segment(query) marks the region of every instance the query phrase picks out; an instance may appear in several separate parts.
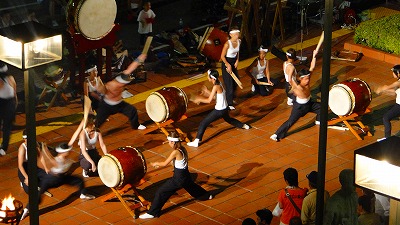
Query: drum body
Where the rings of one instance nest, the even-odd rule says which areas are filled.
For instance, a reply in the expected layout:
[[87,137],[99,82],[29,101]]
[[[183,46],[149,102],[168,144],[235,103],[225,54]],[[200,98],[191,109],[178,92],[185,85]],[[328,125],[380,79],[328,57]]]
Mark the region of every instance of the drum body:
[[109,187],[114,187],[118,188],[122,187],[126,184],[137,185],[144,176],[147,171],[147,167],[145,159],[142,153],[138,149],[128,146],[126,147],[121,147],[115,150],[111,151],[100,159],[98,165],[98,170],[99,176],[104,184]]
[[67,6],[67,13],[66,18],[68,26],[73,29],[76,33],[80,33],[86,38],[90,40],[98,40],[102,38],[108,34],[112,30],[116,16],[117,10],[117,6],[115,0],[70,0]]
[[216,61],[220,61],[222,50],[225,43],[225,42],[229,40],[229,38],[228,34],[219,29],[211,27],[206,30],[206,31],[204,36],[202,40],[199,44],[199,49],[201,53],[210,59]]
[[371,102],[372,98],[371,90],[367,83],[362,80],[357,78],[353,78],[335,85],[331,89],[329,93],[329,107],[336,115],[340,116],[349,115],[352,113],[366,112],[365,111]]
[[150,95],[146,100],[146,109],[147,113],[151,119],[155,122],[164,122],[170,119],[177,121],[186,113],[187,106],[188,100],[187,96],[183,90],[177,87],[164,87],[162,89],[152,93]]

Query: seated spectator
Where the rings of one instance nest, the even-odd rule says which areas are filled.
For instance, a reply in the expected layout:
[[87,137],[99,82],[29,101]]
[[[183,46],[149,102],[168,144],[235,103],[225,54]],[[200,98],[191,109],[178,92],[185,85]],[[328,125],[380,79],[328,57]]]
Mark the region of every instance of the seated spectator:
[[245,218],[247,219],[243,220],[242,225],[257,225],[255,221],[251,218]]
[[375,193],[376,202],[375,203],[375,211],[382,219],[384,225],[388,225],[389,223],[389,218],[390,204],[390,200],[388,197],[378,194]]
[[270,225],[271,222],[273,217],[272,212],[268,209],[261,209],[256,212],[258,222],[257,220],[257,224],[259,225]]
[[371,206],[371,197],[367,195],[363,195],[358,198],[358,204],[357,211],[359,215],[358,220],[358,225],[378,225],[382,223],[380,216],[376,213],[372,211]]

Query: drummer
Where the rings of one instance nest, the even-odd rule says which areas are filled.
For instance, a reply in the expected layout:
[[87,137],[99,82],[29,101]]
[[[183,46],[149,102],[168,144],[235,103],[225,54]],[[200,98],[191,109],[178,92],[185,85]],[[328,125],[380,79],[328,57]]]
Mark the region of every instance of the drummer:
[[239,38],[240,36],[240,31],[237,27],[233,27],[229,32],[230,39],[224,44],[221,54],[222,68],[222,75],[224,83],[226,90],[226,99],[228,106],[229,110],[234,110],[233,101],[237,85],[235,81],[230,74],[230,73],[234,72],[234,76],[237,76],[239,80],[237,68],[239,61],[239,53],[241,41]]
[[319,126],[320,107],[320,103],[311,100],[310,83],[311,72],[314,70],[316,62],[316,55],[317,53],[314,49],[313,54],[313,58],[310,65],[309,71],[302,69],[299,73],[299,84],[291,78],[289,81],[292,88],[293,92],[296,97],[289,119],[281,125],[278,129],[274,134],[269,137],[273,140],[278,141],[286,136],[288,131],[293,124],[300,118],[304,116],[309,112],[313,112],[317,114],[317,118],[315,122]]
[[106,83],[99,91],[104,95],[103,99],[100,103],[97,111],[96,126],[99,128],[106,120],[109,116],[117,113],[121,113],[128,117],[130,121],[131,127],[134,129],[143,130],[147,128],[143,125],[139,124],[137,109],[133,106],[124,101],[123,102],[122,93],[125,89],[125,86],[130,83],[133,79],[131,74],[137,67],[143,63],[146,58],[146,54],[141,54],[128,66],[126,70],[125,70],[112,80]]
[[191,177],[188,168],[188,154],[185,148],[181,145],[181,141],[178,132],[172,131],[167,138],[169,145],[172,149],[172,151],[166,160],[162,162],[154,162],[150,165],[156,168],[160,167],[164,167],[168,165],[172,162],[174,168],[174,172],[173,177],[169,179],[158,189],[152,202],[150,210],[146,213],[139,216],[139,218],[144,219],[148,219],[160,216],[162,208],[169,198],[180,189],[183,188],[193,197],[200,200],[208,200],[214,198],[211,194],[203,188],[194,182]]
[[85,73],[87,75],[84,82],[84,95],[89,97],[91,101],[91,107],[93,111],[96,111],[101,100],[103,96],[104,95],[98,91],[102,88],[100,87],[104,85],[100,77],[97,76],[98,73],[97,66],[91,63],[88,63],[87,66]]
[[[263,47],[263,45],[261,45],[258,50],[259,51],[259,55],[253,62],[248,68],[247,66],[246,72],[252,79],[252,92],[257,93],[258,93],[262,96],[266,96],[270,94],[272,89],[273,88],[269,87],[275,85],[271,82],[269,70],[269,65],[268,61],[265,57],[267,52],[268,52],[268,49]],[[260,83],[261,82],[265,82],[266,84],[265,85]]]

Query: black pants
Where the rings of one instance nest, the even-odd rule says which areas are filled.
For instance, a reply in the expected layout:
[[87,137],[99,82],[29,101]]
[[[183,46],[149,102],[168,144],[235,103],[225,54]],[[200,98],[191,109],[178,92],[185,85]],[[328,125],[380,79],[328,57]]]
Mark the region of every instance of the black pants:
[[[97,168],[98,163],[101,158],[101,157],[98,152],[96,148],[94,149],[87,150],[87,152],[92,160],[95,162]],[[80,166],[85,170],[88,170],[92,168],[92,164],[84,157],[82,153],[81,153],[79,157]]]
[[288,131],[293,124],[300,118],[304,116],[309,112],[313,112],[317,114],[317,116],[316,120],[319,121],[320,111],[320,103],[316,102],[314,102],[310,100],[310,101],[305,104],[300,104],[296,102],[298,101],[294,101],[293,107],[289,119],[281,125],[275,133],[277,135],[278,139],[281,139],[285,137]]
[[151,205],[151,207],[148,213],[154,216],[159,217],[161,213],[161,209],[171,196],[179,189],[184,188],[191,196],[195,198],[199,198],[208,194],[210,194],[207,191],[193,181],[190,176],[188,169],[180,169],[174,168],[174,173],[173,177],[167,180],[156,192],[155,197]]
[[[272,94],[273,88],[273,86],[265,85],[263,85],[253,84],[255,88],[255,93],[258,93],[262,96],[267,96],[271,94]],[[268,79],[266,77],[262,77],[264,78],[257,79],[258,81],[263,82],[268,82]],[[272,80],[270,81],[274,83],[274,85],[276,85]]]
[[[46,176],[50,176],[44,170],[40,168],[37,168],[37,171],[38,185],[40,188],[41,182],[44,178],[45,179]],[[29,188],[25,183],[25,178],[22,174],[20,170],[18,168],[18,176],[24,190],[26,194],[29,194]],[[23,165],[24,168],[27,173],[28,173],[28,163],[26,162],[24,162]]]
[[[226,71],[226,67],[224,63],[222,63],[222,75],[225,87],[226,95],[226,99],[229,106],[233,106],[233,100],[235,96],[235,92],[237,88],[237,84],[236,83],[230,74]],[[234,65],[236,61],[237,57],[233,58],[226,57],[227,62],[231,65],[232,71],[238,78],[239,80],[238,73],[238,72]]]
[[12,126],[15,119],[16,107],[16,103],[15,98],[5,99],[0,98],[0,110],[1,108],[0,117],[0,125],[2,128],[2,143],[0,148],[1,148],[5,151],[7,151],[9,145]]
[[392,108],[383,115],[383,122],[385,130],[385,137],[390,137],[391,135],[391,123],[390,121],[394,118],[400,116],[400,106],[399,104],[395,104]]
[[244,124],[236,119],[232,118],[229,114],[228,109],[221,110],[217,110],[215,109],[212,111],[200,122],[196,138],[200,140],[202,140],[204,133],[209,124],[218,119],[222,118],[227,122],[232,125],[239,128],[242,128]]
[[116,105],[110,105],[103,101],[99,102],[99,106],[97,112],[96,122],[96,126],[99,127],[104,123],[109,116],[117,113],[121,113],[127,116],[130,121],[131,126],[133,129],[137,129],[139,125],[137,109],[133,106],[124,101],[123,101]]

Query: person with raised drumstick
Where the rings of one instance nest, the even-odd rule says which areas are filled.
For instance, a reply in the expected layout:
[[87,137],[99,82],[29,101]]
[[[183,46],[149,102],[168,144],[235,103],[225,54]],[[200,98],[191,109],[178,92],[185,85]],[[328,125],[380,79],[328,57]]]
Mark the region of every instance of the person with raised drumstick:
[[246,72],[252,79],[252,92],[257,93],[258,93],[262,96],[266,96],[270,94],[271,94],[270,87],[268,86],[272,86],[275,85],[271,82],[269,70],[269,65],[268,61],[265,57],[268,50],[269,49],[265,48],[261,45],[259,49],[258,48],[259,54],[259,55],[253,62],[248,68],[247,66]]
[[269,137],[273,140],[278,141],[286,136],[288,131],[293,124],[300,118],[304,116],[309,112],[313,112],[317,114],[317,117],[315,122],[318,126],[319,122],[320,110],[320,103],[311,100],[310,82],[311,72],[314,70],[316,62],[316,55],[317,53],[314,49],[313,56],[309,70],[302,69],[299,73],[299,84],[291,78],[289,81],[293,92],[296,97],[289,119],[281,125],[278,129],[274,134]]
[[202,95],[199,95],[190,100],[197,104],[202,103],[211,103],[215,98],[216,100],[215,109],[208,114],[201,122],[199,125],[198,131],[195,140],[186,144],[189,146],[194,147],[198,147],[201,141],[205,131],[209,124],[218,119],[222,118],[228,123],[233,125],[238,128],[246,129],[250,129],[250,126],[239,121],[229,116],[229,112],[227,107],[227,103],[225,95],[225,91],[222,86],[218,78],[220,74],[215,70],[208,70],[208,81],[213,84],[212,91],[208,90],[207,87],[203,86]]
[[87,63],[87,68],[85,72],[87,75],[84,82],[84,95],[89,97],[91,101],[91,110],[96,111],[98,107],[100,101],[102,100],[103,94],[99,92],[99,91],[104,84],[103,83],[100,77],[97,76],[98,73],[97,66],[91,63]]
[[392,83],[393,84],[388,85],[384,85],[377,88],[375,92],[378,94],[384,94],[396,96],[396,104],[388,111],[383,115],[384,133],[385,137],[380,139],[378,139],[378,141],[382,140],[391,136],[391,132],[392,128],[391,123],[390,121],[396,117],[400,116],[400,65],[395,65],[391,70],[392,72],[392,76],[397,80]]
[[152,202],[150,210],[146,213],[139,216],[139,218],[144,219],[148,219],[160,216],[162,208],[169,198],[177,191],[182,188],[183,188],[193,197],[200,200],[209,200],[213,198],[211,194],[199,185],[194,182],[191,177],[188,168],[188,154],[185,148],[181,145],[181,141],[178,132],[172,131],[167,138],[169,146],[172,148],[172,151],[166,160],[161,162],[152,162],[151,165],[156,168],[160,167],[164,167],[172,162],[174,168],[174,172],[173,177],[169,179],[158,189]]
[[237,86],[236,81],[232,78],[231,73],[237,77],[238,73],[237,69],[239,60],[239,52],[241,41],[239,38],[240,36],[240,30],[236,27],[232,27],[230,31],[229,30],[229,35],[230,39],[224,44],[221,54],[222,68],[222,75],[226,91],[226,98],[228,106],[230,110],[234,110],[235,108],[233,105],[233,100]]

